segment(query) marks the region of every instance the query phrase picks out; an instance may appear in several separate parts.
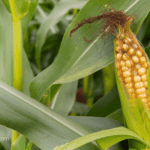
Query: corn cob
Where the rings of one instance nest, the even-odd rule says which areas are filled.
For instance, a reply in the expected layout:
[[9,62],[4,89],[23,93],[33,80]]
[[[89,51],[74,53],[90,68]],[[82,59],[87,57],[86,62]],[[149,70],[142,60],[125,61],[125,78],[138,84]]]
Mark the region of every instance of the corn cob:
[[129,94],[135,99],[136,99],[140,98],[143,102],[148,110],[150,110],[150,102],[148,90],[147,73],[149,66],[148,60],[143,49],[139,43],[138,42],[135,36],[130,30],[126,31],[126,28],[122,28],[117,36],[117,38],[115,42],[115,46],[116,64],[117,72],[120,79],[126,88]]

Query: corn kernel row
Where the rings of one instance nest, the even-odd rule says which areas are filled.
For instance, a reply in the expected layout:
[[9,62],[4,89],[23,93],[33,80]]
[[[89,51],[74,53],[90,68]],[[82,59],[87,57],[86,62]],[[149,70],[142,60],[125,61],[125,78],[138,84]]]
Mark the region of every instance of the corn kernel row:
[[149,64],[146,56],[144,51],[133,35],[129,35],[126,33],[127,34],[122,34],[117,36],[117,38],[115,42],[115,46],[116,62],[116,66],[119,78],[125,86],[130,94],[133,98],[141,98],[148,110],[149,108],[150,110],[150,101],[148,91],[147,75],[147,71],[149,67]]

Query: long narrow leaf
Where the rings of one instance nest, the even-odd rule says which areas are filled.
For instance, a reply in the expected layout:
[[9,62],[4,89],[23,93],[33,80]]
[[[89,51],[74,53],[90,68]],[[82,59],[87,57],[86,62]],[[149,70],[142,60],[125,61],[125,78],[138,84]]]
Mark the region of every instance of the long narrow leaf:
[[[101,36],[96,36],[95,39],[91,42],[86,42],[83,37],[90,39],[94,36],[93,33],[96,35],[99,33],[99,29],[102,22],[90,24],[92,26],[86,25],[75,32],[70,39],[69,35],[71,30],[75,27],[75,24],[81,20],[98,15],[100,10],[104,10],[107,3],[106,1],[96,0],[92,0],[87,3],[80,12],[75,19],[67,29],[62,42],[58,56],[55,60],[53,64],[38,75],[31,83],[31,95],[36,99],[40,100],[47,89],[53,84],[65,83],[68,82],[73,81],[88,75],[102,68],[107,65],[113,61],[113,41],[114,37],[111,36],[105,40],[100,37]],[[128,14],[132,15],[137,14],[138,18],[135,21],[136,26],[135,26],[134,30],[136,33],[138,29],[149,11],[149,7],[150,3],[147,0],[139,1],[130,9],[129,9],[131,5],[136,1],[132,0],[121,0],[117,1],[112,1],[111,6],[116,10],[128,10],[129,8]]]
[[[39,147],[42,149],[47,150],[52,149],[58,145],[64,144],[65,143],[76,138],[89,133],[93,131],[88,129],[87,129],[81,125],[80,125],[61,115],[49,109],[48,108],[37,101],[22,93],[18,91],[6,84],[0,81],[0,124],[2,124],[17,131],[22,134],[26,136]],[[89,148],[94,146],[96,148],[94,145],[90,144],[85,147],[85,149],[89,147]]]
[[88,0],[80,0],[82,1],[76,0],[71,0],[73,1],[67,0],[61,0],[61,1],[57,3],[52,11],[45,21],[43,22],[37,34],[36,49],[36,53],[38,66],[40,66],[40,55],[42,47],[46,39],[46,36],[50,27],[58,23],[65,14],[72,8],[78,8],[78,9],[83,7],[87,1]]
[[147,144],[139,137],[133,132],[123,127],[118,127],[120,128],[117,128],[106,130],[101,131],[84,136],[74,140],[67,144],[58,148],[55,149],[58,150],[67,150],[72,149],[72,150],[77,148],[85,144],[94,140],[99,139],[99,143],[102,150],[104,150],[114,144],[125,139],[135,139],[145,144]]
[[59,114],[67,115],[68,115],[68,114],[70,111],[75,101],[76,92],[77,88],[77,83],[79,82],[75,81],[74,82],[68,83],[62,85],[59,91],[52,102],[51,107],[51,109],[56,110],[54,111],[61,113]]

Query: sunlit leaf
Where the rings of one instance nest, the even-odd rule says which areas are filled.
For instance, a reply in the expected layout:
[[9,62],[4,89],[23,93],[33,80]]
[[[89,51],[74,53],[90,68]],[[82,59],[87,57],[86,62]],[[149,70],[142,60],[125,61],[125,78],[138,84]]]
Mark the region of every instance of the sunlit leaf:
[[[99,10],[105,10],[105,5],[109,2],[97,0],[93,0],[88,2],[79,13],[67,29],[64,36],[60,49],[59,53],[53,64],[40,73],[31,83],[31,95],[36,99],[40,100],[47,89],[53,84],[57,84],[69,82],[73,81],[86,76],[106,66],[114,60],[113,55],[113,43],[114,37],[110,35],[108,39],[103,39],[99,36],[95,37],[97,38],[91,42],[86,42],[83,38],[91,39],[93,34],[98,34],[101,22],[97,23],[94,23],[90,25],[86,25],[75,32],[70,39],[69,34],[71,30],[75,27],[75,24],[86,18],[92,17],[100,14]],[[145,18],[149,11],[149,7],[150,3],[146,0],[142,0],[144,1],[139,1],[126,13],[132,15],[137,14],[138,18],[135,21],[135,25],[133,31],[136,32]],[[112,1],[111,5],[114,9],[119,10],[125,10],[129,8],[133,4],[134,0],[129,0],[125,1],[121,0],[119,1]]]

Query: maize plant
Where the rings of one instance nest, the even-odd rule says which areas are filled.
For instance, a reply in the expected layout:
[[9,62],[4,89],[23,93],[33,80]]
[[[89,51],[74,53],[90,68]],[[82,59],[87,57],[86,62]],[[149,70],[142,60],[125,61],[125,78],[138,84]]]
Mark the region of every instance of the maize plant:
[[[150,8],[150,0],[65,0],[2,0],[0,2],[0,150],[67,150],[115,150],[150,150],[150,71],[149,58],[150,54],[146,53],[150,46],[149,38],[150,15],[148,15]],[[136,34],[142,24],[138,37],[142,35],[141,44],[136,38]],[[144,47],[149,46],[145,52]],[[114,83],[118,83],[116,87]],[[146,42],[145,38],[149,39]]]

